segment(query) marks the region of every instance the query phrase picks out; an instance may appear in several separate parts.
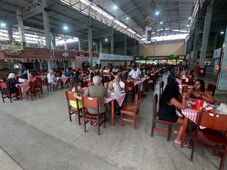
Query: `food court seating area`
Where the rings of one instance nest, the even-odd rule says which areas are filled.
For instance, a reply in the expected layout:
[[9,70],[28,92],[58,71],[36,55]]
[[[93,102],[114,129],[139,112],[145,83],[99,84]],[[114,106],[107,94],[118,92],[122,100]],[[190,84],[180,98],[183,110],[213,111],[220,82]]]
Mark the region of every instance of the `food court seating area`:
[[[144,92],[147,96],[138,98],[136,90],[134,94],[129,93],[127,103],[122,103],[122,110],[125,114],[124,117],[113,117],[111,104],[113,100],[107,99],[108,109],[106,116],[105,128],[101,125],[100,132],[97,126],[93,127],[92,125],[98,125],[94,120],[86,124],[86,134],[84,131],[84,121],[89,121],[82,118],[75,110],[77,114],[71,114],[69,105],[66,98],[65,92],[71,89],[67,87],[53,91],[47,92],[47,88],[43,85],[43,93],[40,98],[33,100],[24,100],[12,101],[12,103],[6,98],[4,104],[2,101],[0,108],[1,113],[0,118],[0,135],[5,133],[7,127],[8,134],[5,139],[0,141],[1,146],[5,148],[13,148],[8,151],[18,150],[14,153],[14,157],[20,160],[27,168],[31,167],[30,162],[36,162],[43,163],[42,167],[47,166],[46,157],[37,157],[33,159],[33,153],[46,155],[51,154],[56,155],[56,160],[53,160],[53,164],[58,165],[63,156],[68,158],[67,163],[70,168],[72,161],[85,159],[91,161],[98,161],[99,164],[110,169],[182,169],[218,169],[220,164],[220,158],[215,154],[196,145],[196,141],[194,141],[195,145],[193,162],[190,161],[191,153],[191,149],[185,147],[181,147],[173,143],[175,136],[173,130],[177,126],[172,124],[173,128],[169,137],[169,142],[165,141],[168,135],[154,131],[153,137],[151,137],[151,130],[153,118],[153,96],[160,93],[160,82],[164,81],[163,89],[165,88],[168,72],[164,72],[161,78],[152,79],[155,83],[153,87],[144,85]],[[139,119],[126,115],[137,115],[137,109],[130,109],[139,106]],[[214,95],[219,101],[219,96],[224,95],[216,90]],[[126,118],[131,118],[132,122],[128,122]],[[186,133],[188,138],[190,139],[190,133]],[[160,127],[169,129],[166,125]],[[196,139],[198,132],[192,140]],[[21,123],[14,124],[17,120]],[[60,151],[61,158],[57,155]],[[135,102],[131,101],[135,98]],[[7,122],[2,121],[7,119]],[[29,162],[26,159],[30,158]],[[52,165],[48,162],[50,167]],[[18,135],[20,133],[22,137]],[[20,131],[15,130],[20,129]]]

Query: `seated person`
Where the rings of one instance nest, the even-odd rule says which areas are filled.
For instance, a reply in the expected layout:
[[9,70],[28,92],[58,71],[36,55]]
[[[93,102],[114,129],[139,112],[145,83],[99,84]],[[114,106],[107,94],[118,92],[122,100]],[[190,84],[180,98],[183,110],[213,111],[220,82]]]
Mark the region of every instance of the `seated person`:
[[159,118],[162,120],[164,120],[172,122],[177,122],[178,126],[179,124],[179,129],[178,134],[175,140],[176,145],[181,143],[181,137],[184,127],[182,115],[177,115],[176,109],[181,109],[185,108],[185,95],[182,96],[182,101],[181,103],[179,99],[180,97],[178,84],[176,81],[172,80],[172,81],[170,80],[167,84],[167,85],[162,94],[160,98],[159,105]]
[[117,94],[118,94],[125,91],[125,84],[122,80],[120,75],[119,74],[115,76],[114,80],[109,83],[109,85],[108,90],[109,90]]
[[189,89],[186,94],[187,99],[188,98],[201,99],[209,103],[213,103],[215,102],[214,98],[210,92],[205,89],[205,82],[203,80],[199,79],[197,79],[196,81],[195,79],[194,87],[193,89]]
[[[84,94],[84,96],[95,97],[99,98],[100,102],[100,106],[99,111],[101,113],[105,112],[104,102],[104,98],[107,97],[108,97],[108,93],[107,89],[103,86],[101,84],[101,78],[98,76],[94,76],[93,79],[93,85],[87,88]],[[88,112],[91,114],[97,114],[97,110],[95,109],[88,109]]]
[[[74,95],[77,96],[83,96],[83,91],[80,83],[77,84],[79,85],[77,85],[72,88],[72,92],[74,92]],[[75,101],[77,100],[69,100],[69,104],[75,109],[81,109],[82,107],[82,101],[81,100]]]
[[129,73],[129,77],[133,79],[139,79],[141,75],[141,72],[139,68],[138,69],[136,65],[134,65],[133,68]]
[[15,78],[15,74],[14,73],[10,73],[8,76],[7,81],[6,79],[6,84],[8,89],[6,90],[8,90],[10,94],[16,94],[16,96],[19,96],[19,89],[17,88],[17,84],[19,84],[19,83]]
[[72,74],[68,69],[67,67],[63,75],[66,77],[71,77],[72,75]]
[[36,77],[34,72],[31,72],[31,75],[28,81],[28,84],[30,82],[34,82],[36,87],[39,87],[40,85],[40,80]]
[[167,79],[167,82],[174,80],[176,80],[175,69],[176,68],[172,67],[170,68],[170,72]]
[[54,87],[54,88],[58,88],[59,84],[59,81],[56,80],[54,74],[53,70],[50,70],[48,74],[47,75],[48,84],[55,86]]

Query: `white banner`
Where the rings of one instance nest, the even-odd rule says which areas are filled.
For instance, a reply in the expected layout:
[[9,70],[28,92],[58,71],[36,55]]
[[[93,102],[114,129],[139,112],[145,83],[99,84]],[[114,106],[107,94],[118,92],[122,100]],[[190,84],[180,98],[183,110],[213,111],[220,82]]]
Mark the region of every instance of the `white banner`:
[[213,59],[220,58],[221,54],[221,48],[217,48],[219,49],[214,50],[213,55]]
[[99,56],[100,60],[111,61],[115,61],[113,60],[120,61],[132,61],[133,59],[133,57],[131,56],[119,55],[107,54],[101,53]]

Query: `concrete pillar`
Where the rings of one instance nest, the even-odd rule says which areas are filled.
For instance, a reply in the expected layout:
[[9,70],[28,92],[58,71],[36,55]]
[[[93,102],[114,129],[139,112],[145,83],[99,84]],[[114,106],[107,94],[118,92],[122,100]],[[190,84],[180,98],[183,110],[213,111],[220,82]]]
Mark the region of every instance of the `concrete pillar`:
[[127,55],[127,37],[128,36],[124,35],[124,55]]
[[24,47],[26,42],[25,37],[24,27],[23,20],[22,11],[18,9],[16,12],[17,18],[18,27],[19,33],[20,42],[23,44]]
[[210,28],[212,17],[213,8],[214,0],[211,0],[207,8],[206,13],[205,19],[203,32],[202,43],[200,56],[200,60],[199,62],[201,67],[204,68],[205,62],[204,62],[206,59],[207,47],[209,39],[210,29]]
[[111,49],[110,53],[113,54],[114,54],[114,30],[115,29],[111,28]]
[[56,39],[54,33],[51,37],[52,47],[52,49],[55,49],[56,47]]
[[10,25],[7,26],[8,36],[9,40],[13,40],[13,37],[12,26]]
[[221,65],[221,70],[218,77],[217,86],[219,90],[227,90],[227,78],[226,80],[227,74],[227,28],[226,26],[225,38],[223,46],[224,46],[224,54]]
[[88,48],[89,56],[90,66],[92,67],[93,66],[92,55],[92,44],[93,46],[92,41],[92,19],[90,16],[88,19]]
[[47,0],[42,0],[42,12],[43,20],[44,28],[45,40],[46,44],[46,48],[50,49],[51,47],[51,42],[50,27],[49,18],[48,13],[46,9],[48,8],[47,4]]
[[99,43],[99,53],[102,53],[102,40],[100,40]]
[[77,44],[78,42],[78,51],[81,51],[81,44],[79,38]]
[[199,31],[200,31],[198,27],[195,31],[195,34],[193,46],[193,50],[192,63],[192,67],[194,68],[197,61],[198,49],[199,51],[198,45],[199,35]]
[[215,50],[217,45],[217,42],[219,34],[217,31],[214,36],[213,43],[213,50]]

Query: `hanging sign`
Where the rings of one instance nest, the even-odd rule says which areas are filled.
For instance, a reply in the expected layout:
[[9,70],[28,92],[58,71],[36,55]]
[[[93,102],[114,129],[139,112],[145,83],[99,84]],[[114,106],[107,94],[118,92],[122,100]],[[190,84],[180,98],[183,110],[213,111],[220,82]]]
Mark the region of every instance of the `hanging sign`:
[[15,56],[20,54],[22,52],[23,48],[23,46],[21,45],[22,44],[16,41],[6,41],[6,42],[3,46],[3,51],[10,55],[11,55]]
[[100,60],[115,61],[113,60],[120,61],[132,61],[133,59],[133,57],[131,56],[119,55],[107,54],[101,53],[100,56]]

